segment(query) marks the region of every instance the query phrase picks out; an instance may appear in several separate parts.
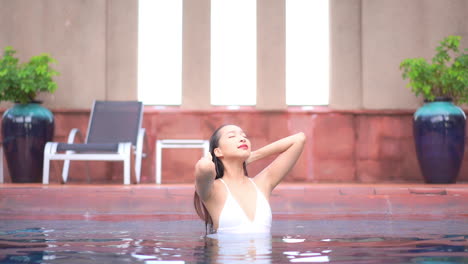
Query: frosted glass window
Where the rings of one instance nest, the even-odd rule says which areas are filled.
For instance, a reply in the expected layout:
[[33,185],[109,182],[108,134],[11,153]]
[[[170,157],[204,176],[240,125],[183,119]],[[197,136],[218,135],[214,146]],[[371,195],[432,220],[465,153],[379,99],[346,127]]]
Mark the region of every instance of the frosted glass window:
[[139,0],[138,45],[138,99],[149,105],[180,105],[182,100],[182,0]]
[[256,99],[256,1],[252,0],[211,0],[211,103],[214,105],[255,105]]
[[286,0],[286,103],[289,105],[327,105],[329,101],[329,12],[328,1],[324,0]]

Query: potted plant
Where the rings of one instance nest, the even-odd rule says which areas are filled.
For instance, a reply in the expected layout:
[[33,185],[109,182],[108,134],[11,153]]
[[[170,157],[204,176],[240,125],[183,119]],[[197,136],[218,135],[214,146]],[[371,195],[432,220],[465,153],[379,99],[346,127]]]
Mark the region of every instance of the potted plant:
[[413,131],[418,161],[423,175],[427,183],[454,183],[459,173],[464,154],[465,138],[465,123],[466,117],[464,111],[455,104],[468,103],[468,49],[460,50],[461,36],[448,36],[442,40],[437,48],[431,63],[427,62],[424,58],[412,58],[403,60],[400,65],[403,79],[409,79],[408,85],[417,96],[423,95],[425,104],[415,112],[413,120]]
[[6,47],[0,61],[0,101],[10,101],[15,103],[14,106],[6,110],[3,115],[2,124],[3,147],[10,175],[13,182],[41,182],[42,177],[43,155],[45,143],[52,140],[54,131],[54,118],[51,112],[47,109],[41,106],[41,102],[36,100],[37,94],[41,92],[55,92],[57,85],[52,78],[59,74],[48,65],[56,61],[47,54],[42,54],[37,56],[33,56],[28,62],[20,64],[19,59],[15,57],[16,51],[11,47]]

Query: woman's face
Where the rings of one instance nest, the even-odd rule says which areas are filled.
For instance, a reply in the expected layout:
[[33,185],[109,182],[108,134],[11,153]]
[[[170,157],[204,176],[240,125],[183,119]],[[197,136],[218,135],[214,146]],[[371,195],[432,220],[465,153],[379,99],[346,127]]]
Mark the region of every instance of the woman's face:
[[218,133],[220,133],[219,143],[218,147],[214,151],[215,155],[220,158],[240,158],[245,161],[250,155],[251,151],[251,144],[249,140],[244,132],[240,127],[233,125],[227,125],[221,129]]

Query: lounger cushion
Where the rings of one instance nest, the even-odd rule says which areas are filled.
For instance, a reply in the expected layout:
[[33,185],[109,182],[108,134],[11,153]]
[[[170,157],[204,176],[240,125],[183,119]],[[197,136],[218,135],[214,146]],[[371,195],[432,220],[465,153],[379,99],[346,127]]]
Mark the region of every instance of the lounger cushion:
[[87,152],[85,153],[102,152],[117,152],[118,150],[118,143],[95,143],[79,144],[75,144],[59,143],[57,147],[57,151],[59,152],[71,150],[80,153]]

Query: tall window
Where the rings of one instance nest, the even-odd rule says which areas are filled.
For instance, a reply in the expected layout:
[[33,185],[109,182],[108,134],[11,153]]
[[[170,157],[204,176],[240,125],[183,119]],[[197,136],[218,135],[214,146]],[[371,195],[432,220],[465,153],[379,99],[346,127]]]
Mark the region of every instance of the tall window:
[[182,89],[182,0],[139,0],[138,48],[138,98],[146,104],[161,105],[180,105],[182,99],[181,95]]
[[329,100],[329,14],[328,1],[324,0],[286,0],[286,103],[289,105],[327,105]]
[[214,105],[255,105],[256,99],[256,1],[250,0],[211,0],[211,103]]

